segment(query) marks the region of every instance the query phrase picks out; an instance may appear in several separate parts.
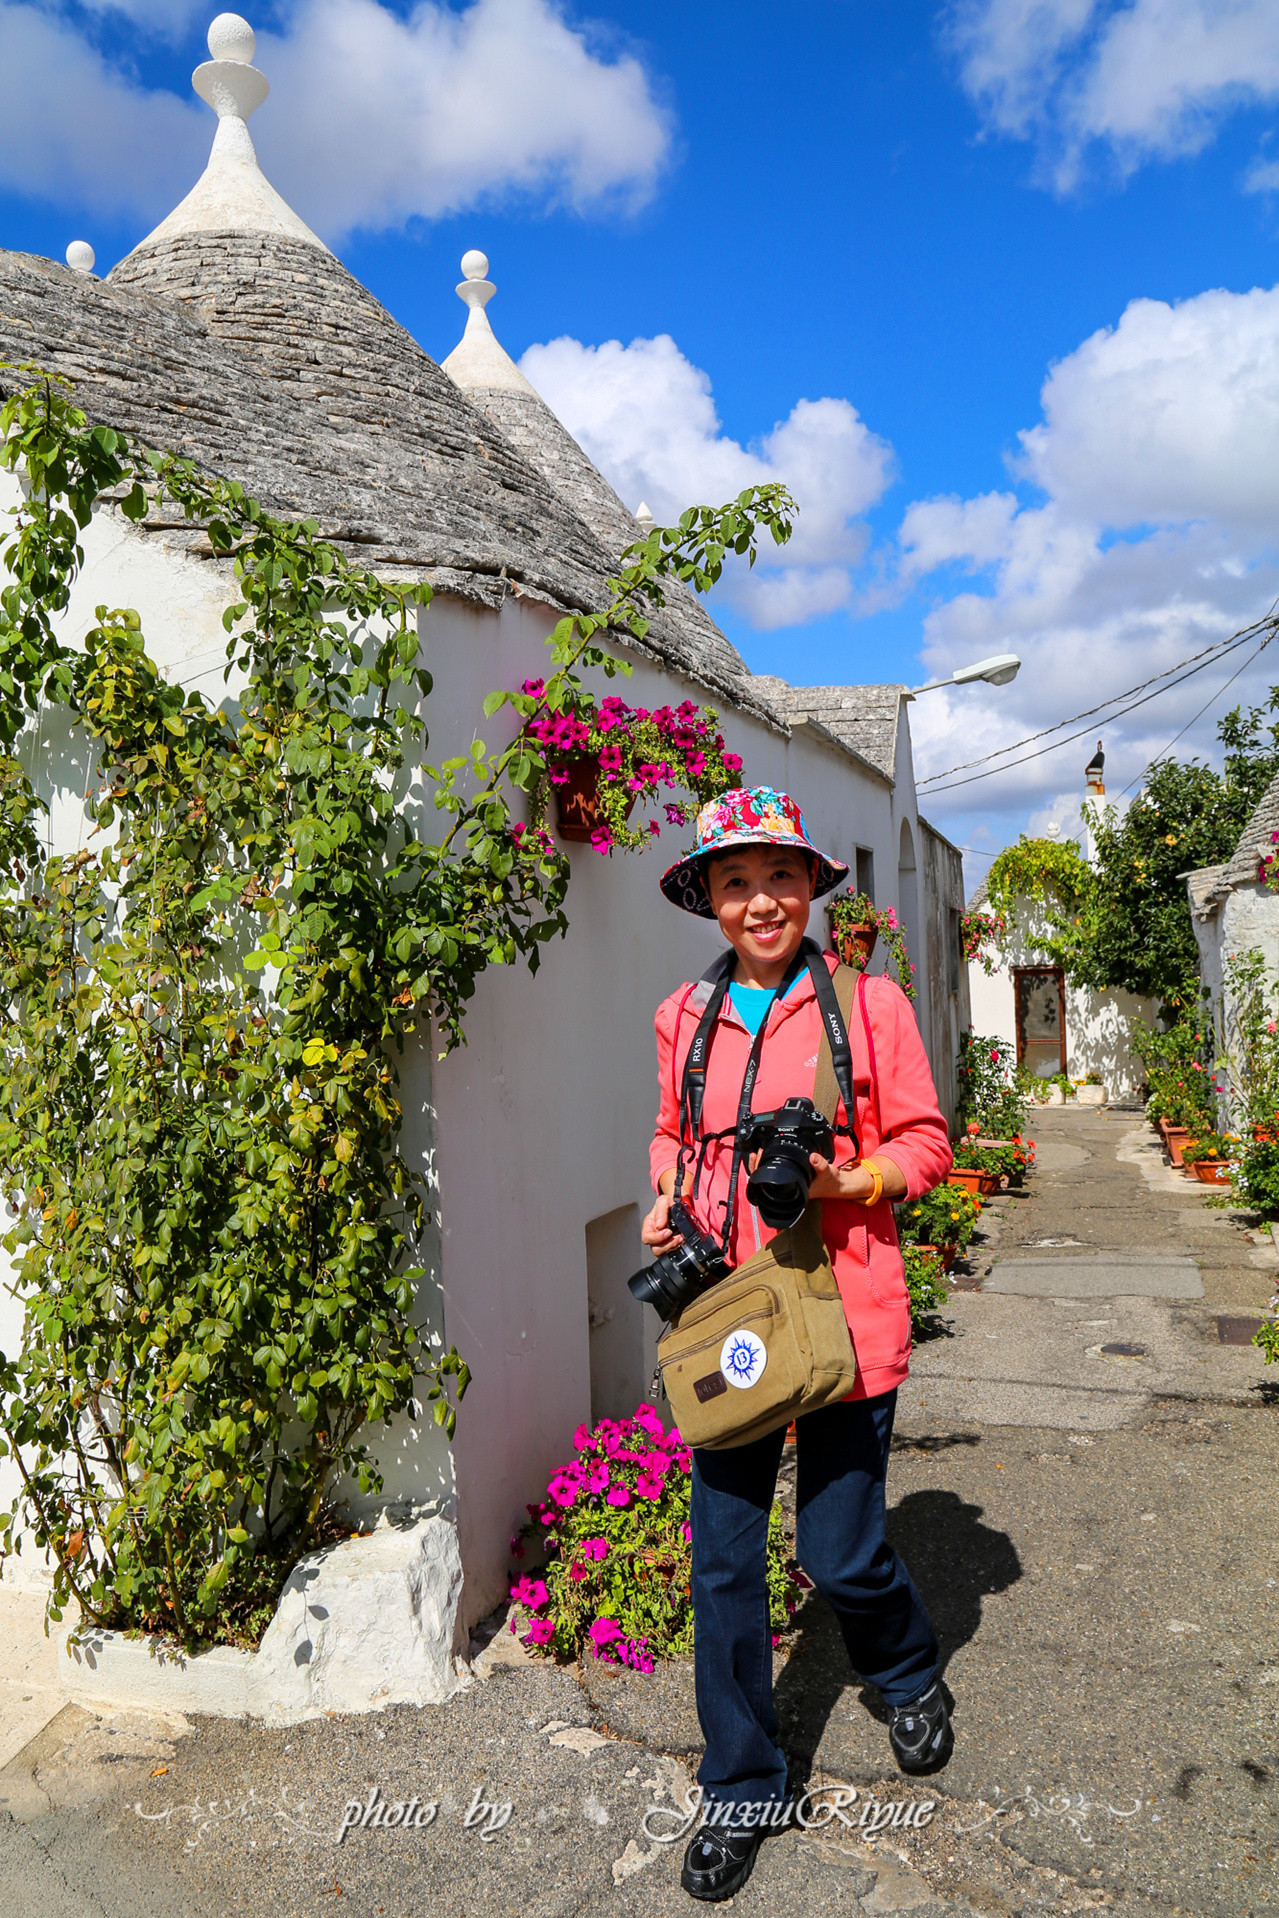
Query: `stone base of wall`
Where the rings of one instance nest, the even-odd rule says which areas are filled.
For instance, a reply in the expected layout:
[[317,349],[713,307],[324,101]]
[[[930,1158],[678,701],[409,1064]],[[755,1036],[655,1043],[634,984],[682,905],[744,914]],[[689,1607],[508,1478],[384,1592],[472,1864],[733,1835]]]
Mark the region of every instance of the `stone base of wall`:
[[441,1704],[471,1683],[461,1605],[462,1570],[455,1526],[446,1518],[434,1516],[399,1525],[383,1520],[372,1534],[335,1545],[301,1560],[291,1573],[275,1616],[255,1653],[220,1646],[191,1655],[162,1641],[89,1628],[59,1661],[60,1686],[72,1698],[85,1703],[123,1702],[164,1712],[256,1717],[279,1727],[334,1713],[362,1714],[400,1703]]

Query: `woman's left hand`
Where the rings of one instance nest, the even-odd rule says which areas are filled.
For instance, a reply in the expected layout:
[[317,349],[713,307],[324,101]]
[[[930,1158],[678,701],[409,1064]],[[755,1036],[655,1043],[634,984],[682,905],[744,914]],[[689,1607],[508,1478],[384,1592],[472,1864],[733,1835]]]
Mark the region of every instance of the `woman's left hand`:
[[[874,1190],[874,1176],[861,1161],[837,1167],[817,1152],[809,1155],[815,1174],[810,1187],[810,1198],[864,1201]],[[893,1200],[903,1196],[906,1190],[905,1177],[892,1159],[876,1157],[875,1163],[882,1174],[882,1198]]]
[[837,1167],[816,1151],[809,1155],[815,1173],[810,1188],[810,1199],[833,1199],[859,1201],[866,1199],[874,1189],[874,1176],[859,1162]]

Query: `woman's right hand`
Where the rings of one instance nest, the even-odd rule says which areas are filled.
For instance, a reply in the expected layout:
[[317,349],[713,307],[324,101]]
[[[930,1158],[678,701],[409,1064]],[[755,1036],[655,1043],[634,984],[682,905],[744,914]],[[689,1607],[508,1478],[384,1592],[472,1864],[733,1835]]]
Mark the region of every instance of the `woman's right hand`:
[[668,1221],[672,1199],[670,1193],[660,1192],[653,1207],[642,1223],[641,1236],[643,1244],[660,1256],[669,1252],[684,1242],[682,1236],[671,1230]]

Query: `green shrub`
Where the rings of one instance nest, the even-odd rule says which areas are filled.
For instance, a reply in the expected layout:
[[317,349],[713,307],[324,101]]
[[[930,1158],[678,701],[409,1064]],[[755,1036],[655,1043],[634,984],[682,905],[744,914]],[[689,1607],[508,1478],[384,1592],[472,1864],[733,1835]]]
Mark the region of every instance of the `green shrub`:
[[939,1258],[923,1254],[917,1247],[909,1244],[902,1247],[903,1266],[910,1305],[912,1344],[923,1334],[932,1329],[927,1321],[948,1302],[949,1292]]
[[1029,1104],[1024,1077],[1019,1081],[1014,1047],[998,1037],[977,1035],[970,1030],[961,1034],[957,1078],[957,1124],[968,1129],[974,1122],[980,1135],[1006,1140],[1024,1128]]

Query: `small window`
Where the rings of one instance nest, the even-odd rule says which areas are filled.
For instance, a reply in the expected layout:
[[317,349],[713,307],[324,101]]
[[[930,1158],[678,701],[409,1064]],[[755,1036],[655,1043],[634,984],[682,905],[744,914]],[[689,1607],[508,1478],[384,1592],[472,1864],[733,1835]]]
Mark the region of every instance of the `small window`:
[[873,904],[874,898],[874,862],[873,851],[859,846],[856,850],[856,883],[858,892],[865,895]]

